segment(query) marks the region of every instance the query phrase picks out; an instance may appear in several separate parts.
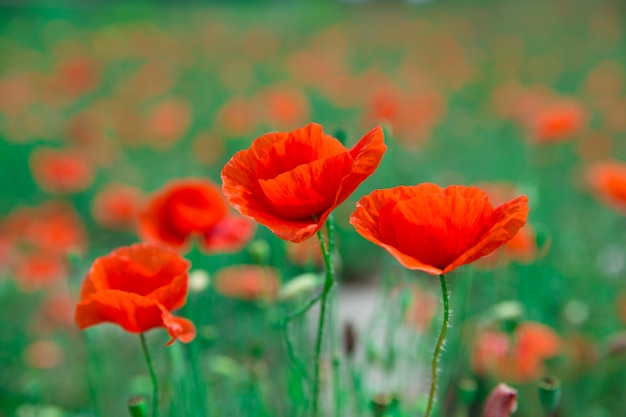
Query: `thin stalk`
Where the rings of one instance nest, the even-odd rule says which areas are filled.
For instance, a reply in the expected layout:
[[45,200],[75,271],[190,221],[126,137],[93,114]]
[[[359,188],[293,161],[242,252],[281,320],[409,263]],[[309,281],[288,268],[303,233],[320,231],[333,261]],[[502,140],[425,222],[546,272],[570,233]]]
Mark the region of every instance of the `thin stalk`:
[[333,238],[334,240],[334,228],[332,224],[333,221],[330,215],[327,221],[327,231],[328,245],[325,244],[321,231],[317,232],[326,268],[326,276],[322,294],[320,312],[317,333],[314,362],[313,400],[312,415],[314,417],[318,415],[319,404],[320,384],[319,377],[321,352],[323,344],[323,338],[326,320],[326,312],[328,305],[328,298],[334,286],[334,270],[332,262],[332,253],[329,248],[334,248]]
[[151,378],[153,387],[152,408],[152,417],[158,417],[158,404],[159,390],[157,376],[152,363],[151,357],[148,351],[144,333],[140,333],[140,339],[142,348],[146,361],[149,371]]
[[438,370],[437,367],[439,357],[448,327],[449,317],[449,297],[445,275],[439,275],[443,297],[444,309],[444,317],[441,332],[436,346],[432,363],[431,376],[431,384],[427,409],[425,417],[430,417],[433,405],[436,390]]

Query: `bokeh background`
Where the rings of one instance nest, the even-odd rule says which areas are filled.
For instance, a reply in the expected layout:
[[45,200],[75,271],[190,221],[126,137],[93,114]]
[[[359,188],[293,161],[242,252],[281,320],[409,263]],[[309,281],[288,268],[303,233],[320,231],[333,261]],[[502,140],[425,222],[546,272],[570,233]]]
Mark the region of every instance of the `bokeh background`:
[[[379,168],[336,213],[342,292],[363,285],[378,297],[369,325],[359,327],[359,352],[354,360],[340,354],[347,384],[333,394],[345,400],[348,415],[369,415],[369,403],[378,394],[397,395],[399,415],[412,415],[423,407],[424,375],[440,319],[436,279],[402,270],[384,251],[359,237],[347,222],[357,199],[373,189],[427,182],[482,186],[497,204],[522,193],[530,196],[531,212],[523,239],[480,265],[459,270],[450,276],[454,314],[447,350],[442,359],[441,412],[447,415],[479,415],[481,399],[496,381],[505,380],[519,388],[520,416],[540,416],[535,381],[546,372],[563,379],[562,416],[618,416],[625,409],[626,239],[622,207],[598,197],[593,174],[608,161],[626,161],[625,4],[617,0],[506,1],[325,1],[175,2],[0,2],[0,345],[0,416],[121,416],[131,395],[149,393],[149,383],[135,338],[110,325],[80,333],[73,323],[73,311],[82,279],[94,258],[138,240],[133,221],[151,194],[173,179],[203,177],[220,184],[219,172],[231,155],[265,132],[297,129],[312,120],[350,147],[376,124],[383,124],[389,149]],[[289,302],[252,302],[225,296],[212,286],[189,296],[200,335],[196,348],[163,348],[165,334],[149,334],[163,373],[170,376],[166,415],[294,416],[306,396],[286,353],[278,322]],[[316,262],[299,262],[293,249],[260,226],[254,242],[239,254],[188,253],[194,268],[213,274],[228,265],[256,262],[261,251],[269,264],[279,269],[283,286],[302,272],[318,272]],[[540,336],[528,339],[515,363],[481,365],[480,355],[493,356],[524,338],[514,333],[521,323],[542,323]],[[201,362],[202,388],[188,382],[189,356]],[[306,319],[299,322],[297,336],[303,357],[310,357]],[[470,401],[459,395],[459,381],[475,381],[478,394]],[[340,352],[343,322],[336,322],[334,348]],[[203,397],[209,411],[198,411],[197,398]],[[492,340],[481,342],[486,328]]]

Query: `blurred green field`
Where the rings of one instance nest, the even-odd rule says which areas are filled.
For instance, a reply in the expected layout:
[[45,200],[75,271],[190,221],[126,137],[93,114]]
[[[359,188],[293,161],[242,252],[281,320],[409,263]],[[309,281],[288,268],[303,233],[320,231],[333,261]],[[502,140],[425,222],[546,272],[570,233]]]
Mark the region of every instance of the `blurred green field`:
[[[0,3],[0,324],[0,417],[123,416],[129,397],[150,394],[150,381],[136,336],[108,324],[81,332],[72,321],[82,279],[95,258],[139,240],[132,220],[148,197],[173,179],[202,177],[221,185],[220,172],[231,156],[268,131],[289,131],[314,121],[350,147],[378,123],[384,127],[388,149],[378,170],[335,212],[341,283],[373,287],[381,299],[370,326],[358,329],[357,354],[350,359],[342,349],[343,323],[334,323],[324,359],[323,416],[423,416],[428,383],[427,371],[440,324],[441,302],[432,314],[425,293],[440,298],[436,278],[405,270],[383,250],[360,237],[347,222],[359,198],[375,189],[427,182],[484,186],[503,185],[504,195],[492,193],[494,201],[526,193],[530,201],[528,252],[517,257],[467,266],[450,274],[453,317],[442,359],[437,416],[479,416],[486,393],[500,380],[518,388],[518,417],[542,415],[536,390],[538,378],[475,368],[481,329],[508,329],[517,343],[510,323],[539,322],[550,327],[558,339],[558,352],[540,360],[540,373],[562,379],[563,398],[556,416],[590,417],[621,416],[626,408],[626,239],[624,214],[596,196],[589,180],[589,168],[606,161],[626,161],[625,10],[623,1],[491,1],[475,2],[254,2],[205,6],[164,2],[108,5],[85,2],[31,6]],[[281,325],[285,316],[311,297],[311,291],[290,299],[248,301],[225,296],[211,285],[192,293],[182,313],[198,326],[197,340],[164,348],[167,334],[157,329],[147,336],[162,383],[162,416],[308,416],[308,387],[289,357]],[[204,254],[195,248],[186,255],[195,270],[205,270],[212,277],[225,266],[262,262],[279,269],[283,286],[301,273],[322,271],[313,261],[298,264],[287,254],[294,249],[260,225],[252,243],[239,253]],[[113,182],[137,190],[137,206],[122,210],[123,224],[113,224],[97,210],[97,197]],[[312,368],[313,313],[292,323],[294,343],[306,367]],[[397,408],[376,415],[370,403],[382,394],[397,398]],[[477,384],[476,396],[466,401],[457,388],[469,379]],[[58,168],[45,166],[45,154],[68,157]],[[506,300],[517,314],[512,320],[499,309]],[[427,323],[419,326],[407,319],[412,314]]]

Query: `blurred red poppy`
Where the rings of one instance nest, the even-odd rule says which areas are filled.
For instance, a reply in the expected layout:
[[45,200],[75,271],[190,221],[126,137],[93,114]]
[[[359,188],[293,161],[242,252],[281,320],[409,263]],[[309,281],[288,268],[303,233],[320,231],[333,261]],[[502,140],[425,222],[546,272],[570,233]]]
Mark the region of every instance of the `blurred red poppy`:
[[444,189],[435,184],[424,183],[414,186],[403,186],[375,191],[360,200],[349,221],[362,236],[384,248],[406,268],[419,270],[436,275],[445,274],[462,265],[470,263],[490,253],[513,238],[520,228],[525,224],[528,213],[527,196],[522,196],[494,208],[489,201],[485,192],[475,187],[453,185]]
[[600,162],[590,165],[586,171],[586,178],[594,193],[600,201],[617,211],[626,215],[626,163],[615,161],[609,161],[607,162]]
[[535,322],[524,322],[519,324],[512,335],[492,330],[487,330],[480,333],[475,340],[471,361],[473,370],[479,375],[491,375],[499,379],[519,383],[528,382],[541,377],[544,373],[543,361],[559,354],[562,348],[561,339],[556,332],[546,325]]
[[299,243],[287,242],[286,253],[290,261],[295,264],[302,267],[313,266],[320,267],[325,264],[319,241],[314,239],[315,240],[309,240]]
[[294,242],[303,242],[321,229],[332,210],[348,198],[351,193],[378,167],[386,148],[382,129],[378,126],[366,134],[352,149],[348,150],[336,139],[324,133],[320,125],[312,123],[291,132],[268,133],[255,140],[249,149],[236,153],[222,170],[223,191],[231,205],[243,214],[266,226],[279,237]]
[[424,332],[429,330],[432,321],[436,313],[438,302],[437,298],[435,295],[416,286],[411,287],[412,296],[410,305],[409,305],[404,318],[406,324],[418,332]]
[[158,149],[166,149],[170,147],[184,136],[187,132],[190,126],[192,117],[192,110],[190,104],[185,100],[181,98],[174,98],[160,103],[151,110],[146,119],[146,131],[148,144]]
[[244,300],[273,299],[277,296],[280,285],[280,280],[277,270],[273,268],[253,265],[238,265],[236,266],[231,266],[220,269],[215,275],[214,282],[215,290],[222,295],[227,297],[243,299]]
[[37,207],[19,207],[12,211],[4,221],[2,227],[7,237],[13,241],[15,245],[23,245],[29,248],[34,248],[46,253],[66,255],[71,252],[78,253],[83,253],[87,245],[85,228],[78,214],[69,204],[58,201],[49,201]]
[[54,193],[67,194],[82,191],[89,187],[93,181],[94,173],[93,168],[89,162],[79,154],[71,150],[64,150],[48,148],[38,148],[33,151],[30,158],[30,166],[32,175],[34,180],[41,189],[47,192]]
[[16,283],[21,290],[28,292],[44,289],[54,285],[67,278],[67,268],[65,259],[59,256],[43,252],[34,252],[17,256],[13,266]]
[[572,101],[567,101],[550,105],[535,112],[531,117],[529,121],[530,139],[535,142],[546,144],[555,143],[569,140],[582,130],[585,122],[585,113],[581,105]]
[[173,316],[170,312],[183,306],[186,300],[189,262],[172,250],[148,243],[141,243],[119,248],[108,255],[96,259],[82,284],[81,293],[81,300],[76,307],[75,322],[81,330],[106,322],[117,324],[127,331],[134,333],[141,333],[157,327],[165,328],[172,338],[166,345],[171,344],[177,339],[184,343],[190,343],[194,338],[196,333],[194,324],[187,319]]
[[144,200],[144,193],[139,189],[129,185],[118,183],[110,183],[99,191],[93,200],[91,209],[94,220],[101,226],[105,228],[116,229],[132,229],[135,225]]
[[161,243],[179,249],[185,249],[193,237],[198,237],[203,249],[214,252],[226,252],[239,250],[253,237],[255,229],[254,223],[247,219],[230,215],[228,207],[218,187],[210,181],[203,179],[185,179],[171,182],[152,196],[147,206],[140,215],[138,226],[140,235],[144,240]]

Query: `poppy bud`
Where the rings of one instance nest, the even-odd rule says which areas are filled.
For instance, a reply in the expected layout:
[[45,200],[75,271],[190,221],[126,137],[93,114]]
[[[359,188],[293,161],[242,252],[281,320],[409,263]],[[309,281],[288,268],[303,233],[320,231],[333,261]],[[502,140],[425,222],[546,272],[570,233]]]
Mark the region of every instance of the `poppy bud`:
[[352,322],[347,322],[344,327],[343,332],[343,345],[345,354],[349,359],[353,358],[357,342],[357,333],[355,328]]
[[515,412],[517,408],[517,391],[503,383],[500,383],[493,389],[486,400],[483,408],[482,417],[509,417],[511,413]]
[[561,380],[555,377],[544,377],[538,384],[538,390],[540,403],[545,414],[553,413],[559,405],[562,391],[561,388]]
[[474,403],[476,396],[478,387],[477,383],[474,379],[468,378],[462,378],[457,385],[457,393],[462,403],[469,406]]
[[128,402],[128,409],[131,417],[148,417],[148,407],[146,397],[142,396],[136,396],[131,398]]

